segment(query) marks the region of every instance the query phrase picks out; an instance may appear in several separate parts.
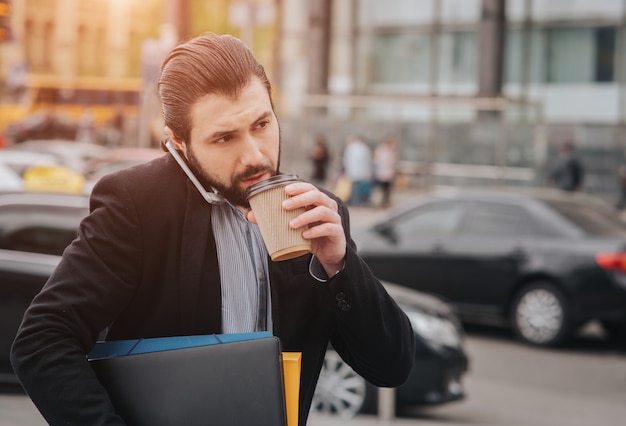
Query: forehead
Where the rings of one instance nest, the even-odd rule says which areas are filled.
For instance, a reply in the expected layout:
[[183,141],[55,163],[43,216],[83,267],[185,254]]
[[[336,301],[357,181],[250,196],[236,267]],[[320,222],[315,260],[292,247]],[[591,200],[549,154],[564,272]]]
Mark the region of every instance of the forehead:
[[249,120],[254,121],[262,114],[272,110],[271,99],[266,87],[258,78],[254,78],[235,96],[211,93],[199,98],[190,109],[192,132],[196,130],[209,131],[227,131],[232,127],[240,125],[247,125]]

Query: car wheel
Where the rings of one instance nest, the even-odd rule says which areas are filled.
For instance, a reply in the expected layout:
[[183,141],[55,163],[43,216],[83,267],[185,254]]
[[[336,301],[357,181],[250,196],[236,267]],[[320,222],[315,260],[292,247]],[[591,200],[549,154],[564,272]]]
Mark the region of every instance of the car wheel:
[[513,329],[520,339],[531,344],[541,346],[555,346],[564,342],[570,333],[570,314],[568,302],[561,290],[549,283],[534,283],[524,287],[519,291],[514,300],[511,311],[511,321]]
[[363,378],[353,371],[351,367],[345,363],[335,351],[329,350],[326,354],[313,399],[311,409],[313,413],[338,415],[344,418],[351,418],[360,412],[366,412],[371,409],[372,399],[374,398],[372,390],[373,386],[369,385]]

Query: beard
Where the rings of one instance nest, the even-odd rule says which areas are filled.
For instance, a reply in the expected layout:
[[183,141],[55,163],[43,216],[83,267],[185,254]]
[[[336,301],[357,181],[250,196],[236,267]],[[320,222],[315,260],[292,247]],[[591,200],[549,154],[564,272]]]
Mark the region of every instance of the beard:
[[239,183],[255,175],[262,173],[268,173],[272,176],[279,174],[280,158],[280,141],[279,144],[279,150],[278,161],[275,166],[268,160],[258,165],[249,167],[239,172],[235,173],[231,176],[230,182],[225,182],[212,175],[203,168],[198,158],[189,144],[187,150],[188,154],[187,159],[189,166],[192,171],[206,190],[214,189],[219,194],[235,206],[243,207],[249,209],[250,205],[247,199],[246,188],[241,187]]

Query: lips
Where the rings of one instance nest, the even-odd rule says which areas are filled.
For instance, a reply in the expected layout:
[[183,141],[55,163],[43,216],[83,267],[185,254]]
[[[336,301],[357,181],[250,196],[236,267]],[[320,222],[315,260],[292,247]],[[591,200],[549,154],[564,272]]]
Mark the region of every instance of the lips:
[[242,179],[242,183],[246,186],[248,186],[265,179],[269,177],[269,173],[265,172],[248,177],[250,178]]

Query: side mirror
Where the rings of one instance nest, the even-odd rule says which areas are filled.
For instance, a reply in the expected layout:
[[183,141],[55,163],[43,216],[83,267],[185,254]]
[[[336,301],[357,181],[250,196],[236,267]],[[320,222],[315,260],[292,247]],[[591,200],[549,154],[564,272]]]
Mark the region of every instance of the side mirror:
[[398,244],[398,238],[394,228],[391,223],[385,222],[387,223],[381,223],[374,226],[374,231],[389,241],[394,244]]

